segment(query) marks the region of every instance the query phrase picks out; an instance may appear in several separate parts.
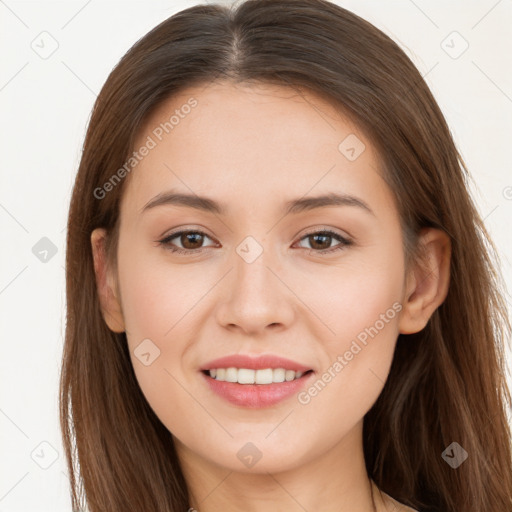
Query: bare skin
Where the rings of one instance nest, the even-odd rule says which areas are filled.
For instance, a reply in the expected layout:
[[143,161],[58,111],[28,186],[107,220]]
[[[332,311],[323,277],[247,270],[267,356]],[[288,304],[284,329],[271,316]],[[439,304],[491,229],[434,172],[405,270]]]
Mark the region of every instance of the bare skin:
[[[282,87],[217,83],[189,89],[165,102],[150,116],[134,144],[139,149],[161,124],[192,97],[199,103],[134,167],[122,199],[117,272],[107,264],[104,253],[105,230],[97,229],[91,235],[98,285],[105,321],[114,332],[126,331],[136,377],[151,407],[173,436],[191,497],[190,506],[201,512],[262,511],[384,512],[413,510],[374,489],[375,509],[362,451],[362,420],[381,392],[389,372],[397,335],[421,331],[448,291],[450,244],[446,234],[430,228],[420,234],[428,256],[425,264],[405,268],[402,233],[393,194],[381,177],[379,155],[360,129],[316,95]],[[293,396],[273,406],[253,409],[234,405],[210,390],[199,368],[211,359],[233,354],[276,354],[313,368],[311,384],[330,369],[331,380],[319,391]],[[224,205],[225,213],[203,211],[182,205],[165,204],[142,210],[155,196],[171,189],[180,193],[205,196]],[[333,192],[354,196],[368,206],[343,204],[284,214],[284,202]],[[143,365],[134,352],[145,338],[158,348],[160,354],[149,366]],[[263,252],[249,264],[236,249],[250,235]],[[249,442],[256,446],[262,458],[248,468],[237,455]],[[352,133],[361,143],[358,155],[343,153],[338,146]],[[177,235],[165,246],[158,243],[180,229],[206,233],[199,242]],[[353,341],[371,325],[378,331],[355,353]],[[353,242],[346,245],[334,237],[321,239],[310,235],[327,230]],[[332,369],[340,354],[345,362],[339,371]],[[187,255],[170,252],[170,246],[190,251]]]

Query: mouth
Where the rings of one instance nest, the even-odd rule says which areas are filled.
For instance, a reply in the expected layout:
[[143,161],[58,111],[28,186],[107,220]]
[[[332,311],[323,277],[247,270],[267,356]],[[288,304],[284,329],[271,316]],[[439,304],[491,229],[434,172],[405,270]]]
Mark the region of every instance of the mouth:
[[216,396],[231,405],[243,408],[258,409],[284,404],[290,399],[301,391],[313,377],[315,371],[311,370],[302,371],[286,370],[282,368],[266,368],[257,370],[244,368],[229,367],[227,368],[218,368],[201,371],[202,376],[210,391]]
[[206,370],[202,370],[203,374],[217,381],[222,382],[237,383],[243,385],[268,385],[294,381],[313,372],[312,369],[304,371],[298,371],[282,368],[272,368],[256,369],[229,367],[227,368],[217,368]]

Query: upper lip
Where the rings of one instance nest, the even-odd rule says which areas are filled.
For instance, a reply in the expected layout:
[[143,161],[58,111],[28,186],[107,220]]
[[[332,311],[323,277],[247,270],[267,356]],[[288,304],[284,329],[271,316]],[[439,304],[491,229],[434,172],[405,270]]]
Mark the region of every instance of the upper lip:
[[241,354],[234,354],[213,360],[204,364],[201,368],[202,371],[212,369],[233,367],[238,368],[255,369],[253,370],[270,368],[274,369],[278,368],[282,368],[286,370],[291,370],[305,372],[311,369],[311,368],[289,359],[270,354],[266,354],[257,356],[252,356]]

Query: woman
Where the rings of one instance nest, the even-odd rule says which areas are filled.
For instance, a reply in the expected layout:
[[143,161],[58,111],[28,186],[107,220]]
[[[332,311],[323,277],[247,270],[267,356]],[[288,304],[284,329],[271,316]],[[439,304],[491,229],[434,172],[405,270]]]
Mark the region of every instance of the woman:
[[490,239],[466,189],[467,172],[439,108],[418,71],[393,41],[363,19],[325,0],[248,0],[231,9],[217,5],[191,7],[168,18],[134,45],[111,73],[97,100],[88,130],[69,212],[67,259],[68,314],[61,384],[61,421],[76,509],[82,492],[90,510],[226,511],[235,510],[410,511],[475,512],[512,510],[511,436],[504,409],[511,401],[504,375],[504,339],[509,330]]

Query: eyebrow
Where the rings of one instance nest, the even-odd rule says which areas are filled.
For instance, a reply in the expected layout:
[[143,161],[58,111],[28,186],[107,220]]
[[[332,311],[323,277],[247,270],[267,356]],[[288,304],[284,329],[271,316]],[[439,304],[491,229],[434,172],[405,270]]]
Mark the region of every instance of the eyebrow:
[[[330,193],[312,197],[304,197],[285,202],[283,209],[285,215],[291,214],[295,214],[319,208],[338,206],[349,206],[358,207],[367,212],[375,216],[374,212],[365,201],[352,195],[333,193]],[[226,213],[226,208],[216,201],[207,197],[203,197],[193,194],[180,193],[170,191],[159,194],[146,203],[146,204],[141,210],[141,214],[150,209],[163,205],[171,205],[188,207],[207,212],[223,215]]]

